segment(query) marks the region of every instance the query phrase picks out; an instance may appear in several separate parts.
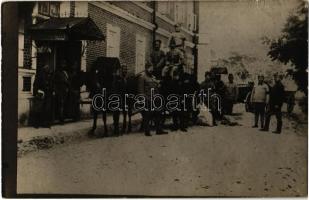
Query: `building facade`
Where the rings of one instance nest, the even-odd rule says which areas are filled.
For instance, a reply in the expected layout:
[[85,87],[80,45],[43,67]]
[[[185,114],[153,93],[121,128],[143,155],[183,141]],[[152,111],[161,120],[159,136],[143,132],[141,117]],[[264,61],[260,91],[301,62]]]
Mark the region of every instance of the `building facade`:
[[[143,71],[152,49],[152,44],[155,39],[160,39],[162,42],[162,47],[164,51],[168,51],[168,39],[174,30],[174,26],[177,22],[182,24],[181,30],[186,38],[185,46],[187,61],[186,72],[193,73],[197,71],[197,44],[198,22],[198,2],[194,1],[149,1],[145,2],[137,1],[71,2],[42,2],[19,3],[19,40],[18,95],[18,112],[20,124],[27,124],[27,118],[31,109],[31,100],[33,97],[33,84],[35,76],[40,67],[46,64],[52,65],[55,69],[60,59],[68,59],[73,62],[77,62],[82,71],[89,71],[96,58],[101,56],[108,57],[118,57],[122,65],[128,73],[135,74]],[[104,36],[104,40],[93,39],[93,35],[85,33],[84,35],[73,42],[67,41],[65,37],[59,33],[50,35],[50,28],[45,27],[53,27],[55,23],[66,23],[70,24],[72,28],[86,22],[78,22],[78,20],[90,19],[91,23],[87,21],[86,29],[92,29],[88,31],[96,32],[100,31]],[[81,98],[88,98],[87,88],[84,85],[81,89]],[[89,106],[81,105],[80,109],[89,113]],[[66,58],[67,52],[70,52],[70,58]],[[38,31],[33,30],[35,25]],[[43,22],[45,29],[41,27]]]

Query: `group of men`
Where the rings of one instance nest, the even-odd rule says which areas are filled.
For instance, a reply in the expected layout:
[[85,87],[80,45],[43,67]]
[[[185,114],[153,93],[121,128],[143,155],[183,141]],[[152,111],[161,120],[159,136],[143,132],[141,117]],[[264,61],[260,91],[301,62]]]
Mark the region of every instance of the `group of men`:
[[[238,94],[238,90],[234,80],[233,73],[228,75],[228,82],[224,83],[221,79],[221,75],[213,72],[205,72],[205,79],[200,85],[194,76],[184,73],[184,67],[186,64],[186,58],[184,49],[185,37],[180,31],[180,24],[175,24],[175,33],[172,33],[168,42],[170,50],[165,54],[161,49],[161,40],[155,40],[154,47],[149,60],[146,64],[145,71],[139,76],[138,93],[146,95],[149,104],[151,100],[151,88],[155,93],[160,94],[165,98],[172,93],[181,96],[184,94],[197,94],[202,90],[207,91],[209,96],[215,94],[220,97],[219,103],[212,99],[208,107],[212,116],[212,125],[217,125],[217,120],[221,120],[224,114],[229,115],[233,113],[233,105],[237,102]],[[46,64],[37,74],[34,84],[34,94],[42,103],[40,111],[35,115],[37,126],[45,126],[49,127],[53,117],[52,115],[54,107],[53,99],[57,100],[56,101],[58,117],[61,123],[64,121],[64,115],[65,103],[70,96],[74,100],[70,102],[78,107],[80,88],[82,84],[80,75],[76,63],[69,66],[63,59],[57,67],[55,72]],[[275,114],[277,118],[277,128],[275,133],[280,133],[282,128],[282,118],[281,109],[284,97],[284,88],[278,75],[274,75],[275,85],[270,88],[264,81],[264,76],[258,76],[258,84],[254,86],[251,95],[250,102],[253,104],[255,116],[255,123],[253,127],[257,129],[260,118],[260,126],[262,131],[268,131],[271,115]],[[172,132],[179,129],[183,132],[187,132],[189,121],[196,122],[198,113],[192,106],[192,102],[188,102],[189,108],[185,109],[176,110],[170,113],[173,119]],[[168,112],[164,110],[158,111],[142,111],[143,121],[142,125],[146,136],[151,136],[150,131],[150,127],[152,120],[155,124],[156,130],[156,134],[166,134],[169,132],[163,131],[163,126]],[[73,115],[79,117],[78,112]],[[182,105],[185,102],[181,101]]]
[[[226,84],[222,82],[220,75],[212,72],[205,72],[205,81],[200,85],[194,76],[184,73],[183,67],[186,63],[186,60],[183,47],[185,39],[180,33],[178,25],[175,25],[175,31],[170,38],[169,43],[170,50],[165,54],[161,49],[161,40],[156,40],[154,44],[154,49],[150,56],[150,60],[146,65],[146,70],[140,78],[139,89],[139,93],[144,94],[150,98],[150,89],[155,88],[156,92],[162,94],[165,98],[172,93],[181,96],[184,94],[193,94],[198,95],[202,88],[208,95],[216,94],[221,97],[220,102],[211,101],[209,106],[213,121],[212,125],[217,125],[216,120],[221,120],[224,114],[232,114],[233,106],[237,99],[238,95],[238,91],[232,74],[228,74],[229,82]],[[188,102],[189,108],[171,112],[173,123],[171,130],[173,131],[179,129],[184,132],[187,132],[189,122],[195,123],[197,120],[198,111],[192,107],[192,102]],[[162,130],[165,119],[165,112],[146,111],[142,113],[143,115],[143,125],[146,136],[151,136],[149,126],[152,119],[155,123],[157,134],[166,134],[168,133]],[[219,102],[222,108],[217,107]]]
[[56,113],[58,119],[60,123],[64,123],[65,113],[65,109],[68,107],[66,103],[70,102],[71,113],[76,121],[79,117],[79,104],[80,88],[82,84],[80,72],[77,63],[72,63],[70,66],[66,60],[61,60],[55,71],[50,65],[45,65],[39,70],[34,82],[34,107],[36,107],[33,118],[33,123],[35,127],[50,127]]
[[[150,58],[145,67],[145,71],[139,78],[139,93],[147,96],[147,101],[150,102],[150,92],[153,88],[155,93],[160,94],[165,98],[171,93],[181,97],[184,94],[194,94],[198,89],[198,84],[195,78],[191,75],[184,73],[184,67],[186,64],[186,58],[184,49],[185,37],[180,31],[180,24],[175,24],[175,32],[172,33],[168,42],[170,50],[165,54],[161,49],[161,40],[155,40],[154,44],[154,48],[150,56]],[[169,132],[163,131],[163,127],[168,111],[164,110],[157,111],[142,111],[143,118],[143,122],[142,126],[144,129],[146,136],[151,136],[150,131],[150,125],[151,121],[155,121],[156,134],[166,134]],[[187,132],[188,124],[189,119],[194,118],[192,115],[192,103],[188,102],[188,110],[181,109],[173,111],[169,113],[172,117],[173,123],[171,130],[174,131],[179,129],[183,132]],[[184,103],[182,99],[181,104]]]
[[205,79],[201,84],[199,88],[205,90],[203,91],[208,91],[207,96],[212,97],[215,93],[219,99],[210,98],[209,105],[207,105],[212,115],[212,121],[213,119],[212,125],[216,126],[217,124],[216,120],[220,120],[223,119],[223,115],[231,115],[233,112],[233,107],[236,102],[237,102],[238,94],[238,90],[237,86],[234,82],[234,78],[233,74],[229,74],[228,77],[229,82],[225,83],[221,80],[221,75],[216,73],[207,71],[206,73],[205,71]]
[[260,120],[260,125],[261,131],[269,131],[270,120],[272,115],[275,115],[277,120],[277,125],[276,129],[274,133],[280,134],[282,130],[282,114],[281,110],[285,96],[284,87],[281,81],[282,77],[275,73],[274,78],[274,85],[271,87],[265,83],[263,74],[258,76],[258,82],[253,88],[251,95],[250,101],[253,106],[255,115],[253,128],[259,128],[258,123]]

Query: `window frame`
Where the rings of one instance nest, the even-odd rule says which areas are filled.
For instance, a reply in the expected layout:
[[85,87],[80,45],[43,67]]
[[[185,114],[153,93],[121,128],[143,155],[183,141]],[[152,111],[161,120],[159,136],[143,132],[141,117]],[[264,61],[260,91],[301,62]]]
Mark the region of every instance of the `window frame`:
[[[60,17],[60,2],[45,2],[41,1],[43,2],[38,2],[38,12],[41,16],[42,15],[50,17]],[[55,5],[57,9],[58,13],[54,14],[51,13],[51,5]],[[43,5],[47,6],[47,10],[46,12],[41,9],[43,6]]]
[[[31,93],[32,91],[32,76],[28,75],[24,75],[23,77],[22,75],[22,92],[27,93]],[[26,85],[25,83],[26,78],[29,79],[27,80],[31,82],[27,84],[30,84],[26,86],[30,87],[28,88],[26,88],[25,85]]]

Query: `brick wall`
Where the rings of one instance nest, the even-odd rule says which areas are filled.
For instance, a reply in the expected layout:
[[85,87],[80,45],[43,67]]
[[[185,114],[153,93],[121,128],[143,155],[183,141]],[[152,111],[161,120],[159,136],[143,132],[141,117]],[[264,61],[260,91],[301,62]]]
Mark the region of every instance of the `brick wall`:
[[[148,58],[151,50],[152,38],[152,31],[142,27],[134,23],[130,22],[123,18],[121,18],[98,7],[90,3],[88,9],[89,17],[93,19],[96,24],[100,29],[102,33],[106,35],[106,24],[109,23],[113,25],[119,26],[121,31],[120,34],[120,61],[122,65],[128,65],[128,73],[133,73],[135,68],[135,52],[136,38],[136,34],[143,34],[146,38],[146,61]],[[97,42],[93,44],[88,45],[87,52],[87,69],[89,70],[95,59],[99,56],[106,56],[106,44],[103,40],[102,42]]]
[[146,21],[151,22],[152,20],[152,14],[142,8],[138,6],[132,2],[128,1],[111,1],[110,3],[127,11],[133,15],[138,17]]

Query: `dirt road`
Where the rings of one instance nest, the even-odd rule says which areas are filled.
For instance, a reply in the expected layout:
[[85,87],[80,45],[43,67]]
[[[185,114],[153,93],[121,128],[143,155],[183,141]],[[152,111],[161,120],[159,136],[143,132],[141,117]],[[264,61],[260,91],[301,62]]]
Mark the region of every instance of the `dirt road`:
[[49,149],[30,153],[18,159],[18,193],[47,193],[70,194],[142,195],[153,196],[250,196],[302,196],[307,194],[307,125],[300,127],[290,120],[284,118],[284,128],[282,134],[265,133],[252,128],[250,122],[252,117],[251,113],[243,113],[238,120],[242,126],[192,127],[188,133],[176,132],[171,132],[167,135],[147,137],[140,133],[101,139],[92,139],[72,144],[65,144]]

